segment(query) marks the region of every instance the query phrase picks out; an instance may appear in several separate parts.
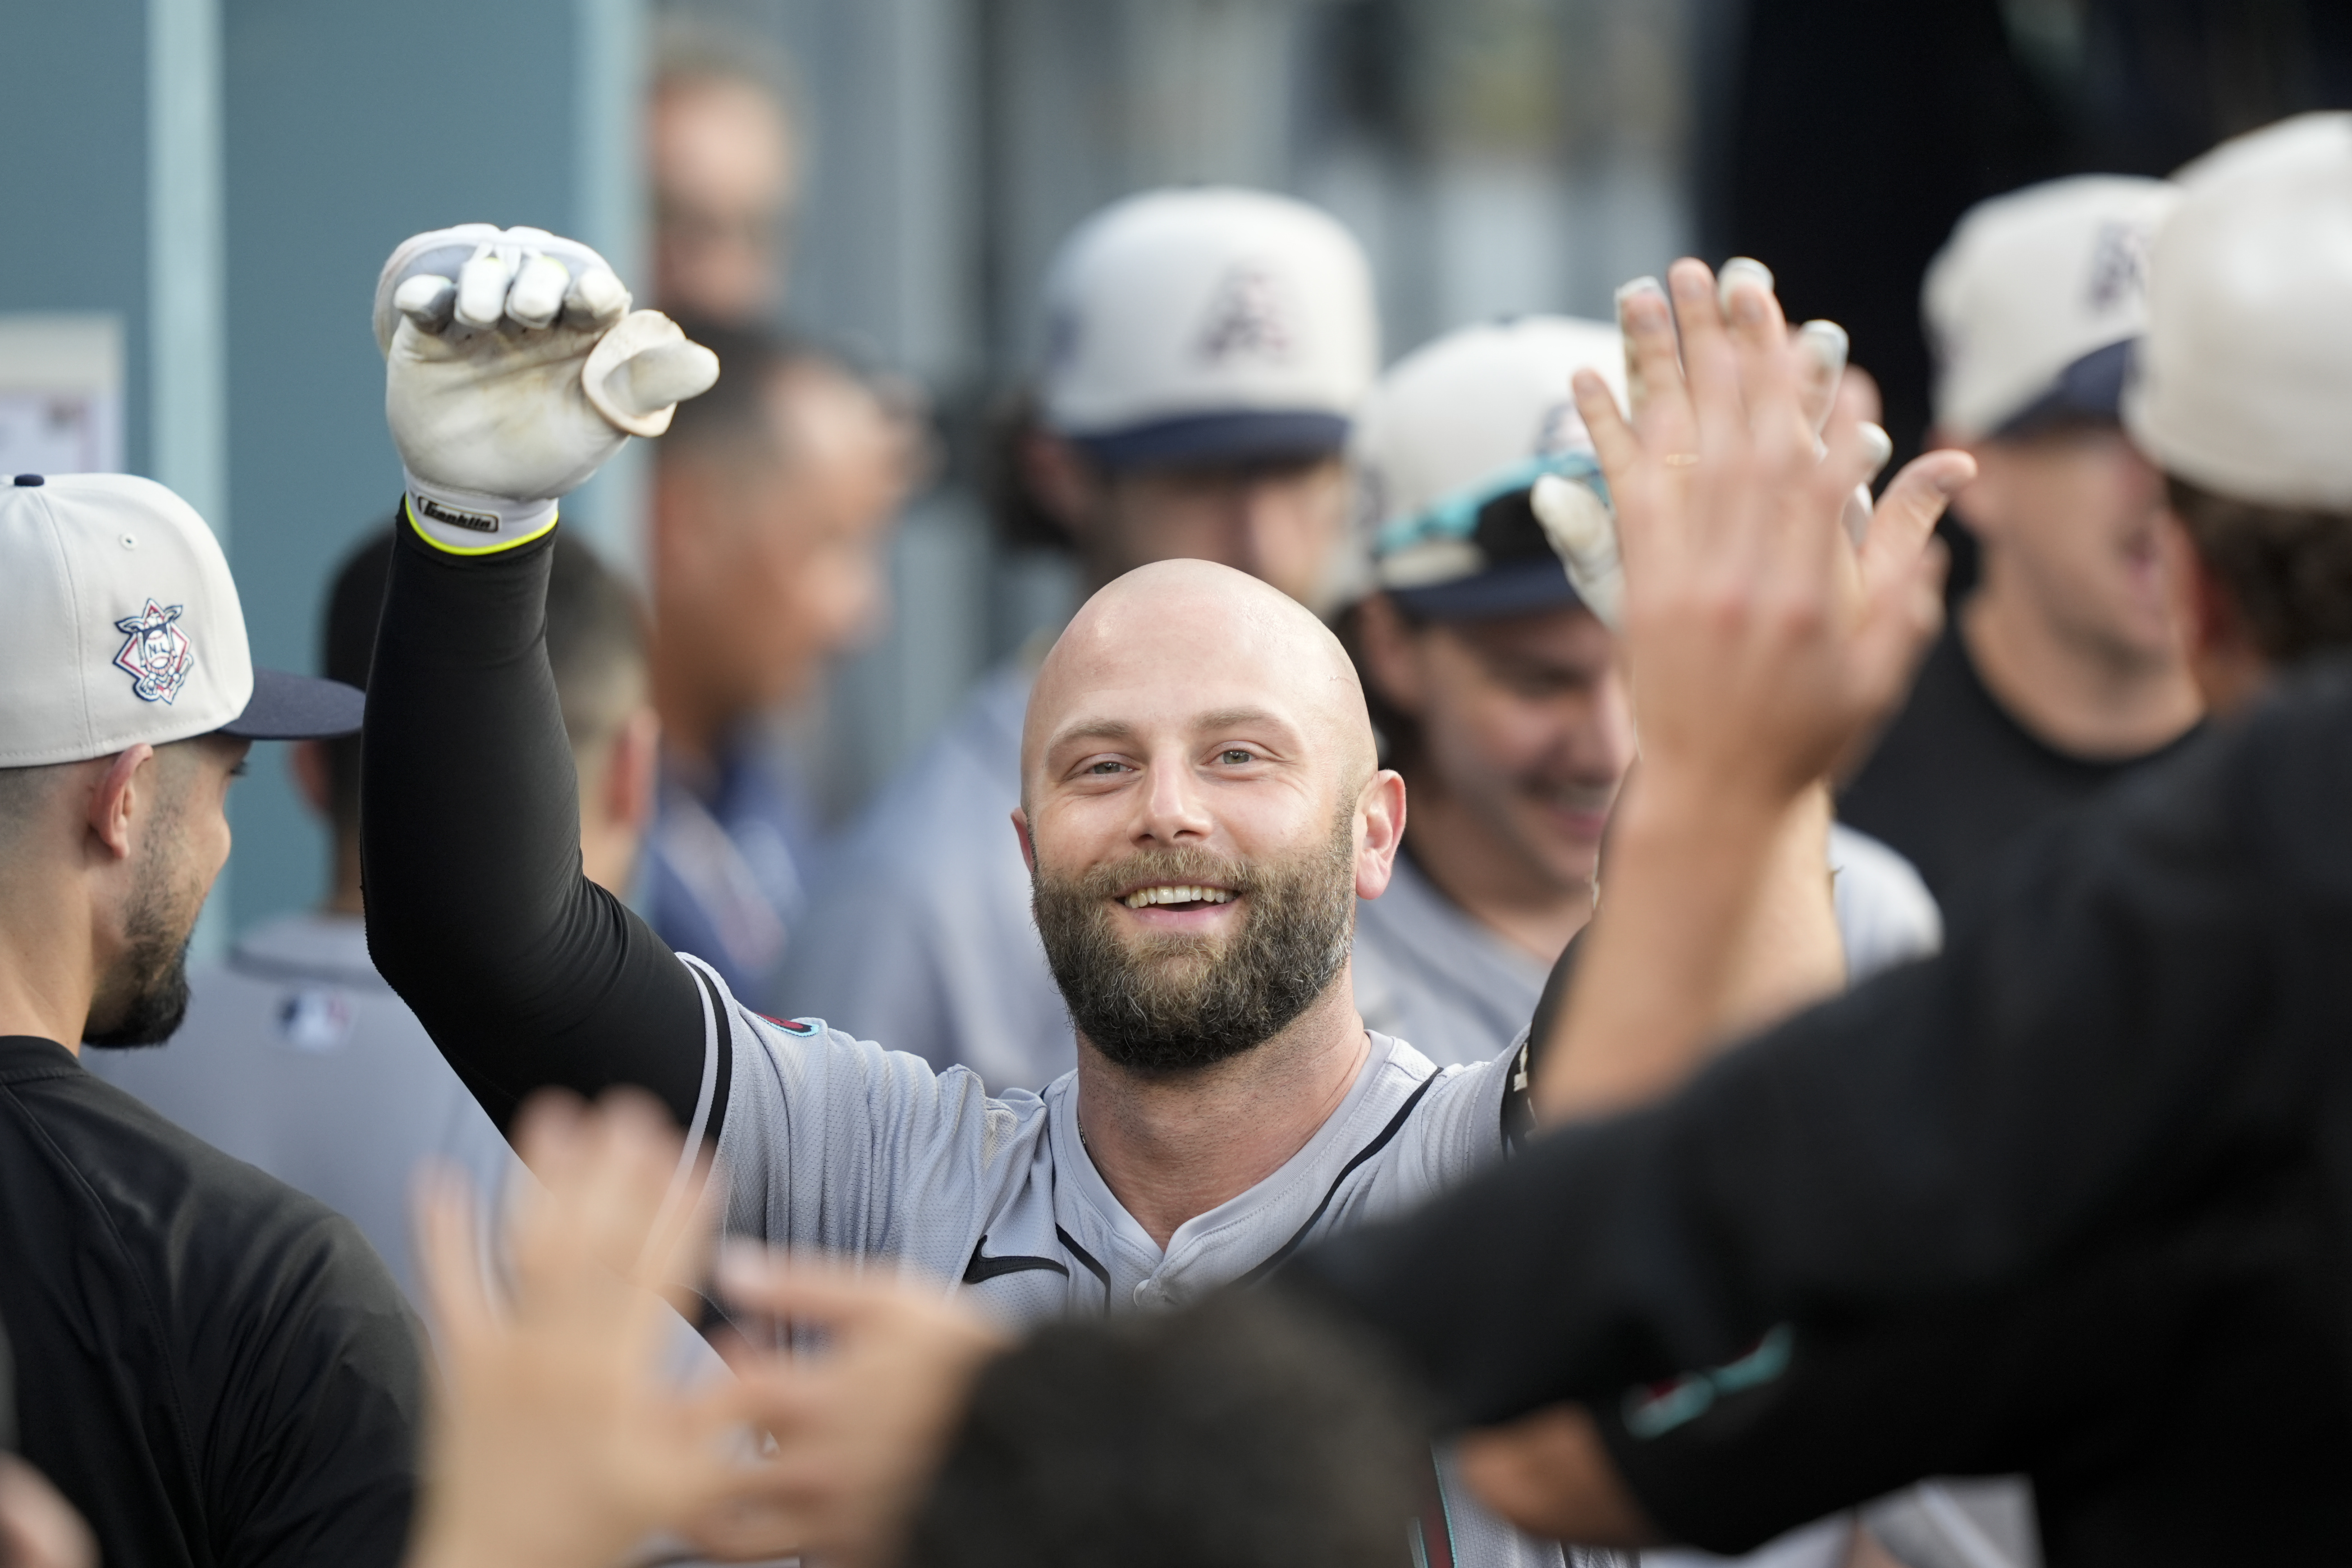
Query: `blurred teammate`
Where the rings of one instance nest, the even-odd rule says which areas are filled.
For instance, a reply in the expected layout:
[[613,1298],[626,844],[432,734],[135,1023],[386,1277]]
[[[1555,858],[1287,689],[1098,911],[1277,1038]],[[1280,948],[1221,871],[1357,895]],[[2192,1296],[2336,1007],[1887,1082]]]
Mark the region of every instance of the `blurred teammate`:
[[[1036,384],[1039,421],[1018,453],[1023,488],[1076,545],[1088,593],[1139,564],[1177,557],[1210,560],[1250,573],[1307,605],[1322,607],[1343,561],[1349,489],[1342,452],[1353,410],[1377,367],[1376,325],[1368,268],[1354,240],[1320,211],[1281,197],[1244,190],[1202,189],[1141,195],[1100,212],[1066,240],[1046,282],[1047,342]],[[828,860],[822,899],[827,916],[788,962],[788,1005],[921,1054],[935,1066],[969,1065],[992,1088],[1040,1088],[1076,1063],[1068,1019],[1029,920],[1030,872],[1001,825],[1018,796],[1021,720],[1044,647],[1038,644],[1001,665],[884,791]]]
[[158,484],[121,475],[20,476],[0,492],[0,1315],[14,1346],[21,1449],[90,1523],[106,1563],[374,1563],[397,1562],[415,1489],[415,1424],[423,1390],[413,1322],[395,1284],[353,1226],[309,1197],[206,1145],[82,1068],[80,1050],[155,1044],[173,1034],[188,1002],[184,954],[201,906],[230,848],[224,799],[252,741],[347,734],[359,721],[360,695],[346,687],[252,668],[238,596],[217,543],[192,510]]
[[[2064,1564],[2352,1561],[2352,1347],[2347,1310],[2352,911],[2343,803],[2352,789],[2352,452],[2340,435],[2352,413],[2351,115],[2305,115],[2227,144],[2191,166],[2149,257],[2148,321],[2125,415],[2134,444],[2166,474],[2169,508],[2192,546],[2191,664],[2221,732],[2005,858],[1941,955],[1732,1052],[1663,1108],[1538,1141],[1501,1181],[1449,1195],[1395,1236],[1347,1240],[1304,1269],[1412,1351],[1465,1421],[1515,1419],[1468,1461],[1487,1496],[1535,1528],[1742,1544],[1771,1531],[1781,1511],[1864,1497],[1927,1468],[2016,1465],[2032,1472],[2048,1562]],[[1620,868],[1593,933],[1648,966],[1633,973],[1588,952],[1570,1004],[1624,1025],[1623,1068],[1689,1043],[1666,1002],[1721,977],[1723,917],[1787,782],[1865,719],[1885,660],[1843,615],[1799,637],[1771,637],[1786,577],[1742,598],[1687,570],[1672,543],[1727,520],[1785,573],[1806,561],[1765,518],[1826,525],[1831,496],[1741,452],[1740,437],[1711,416],[1695,489],[1719,504],[1688,508],[1662,460],[1693,447],[1660,419],[1601,442],[1621,518],[1660,564],[1636,653],[1689,751],[1646,746],[1641,786],[1692,767],[1612,848]],[[1721,353],[1692,338],[1703,281],[1677,293],[1694,381],[1724,374]],[[1587,1066],[1611,1055],[1607,1031],[1578,1037]],[[1738,410],[1718,378],[1700,407]],[[1632,1495],[1588,1484],[1613,1468]]]
[[2087,175],[2052,183],[1983,203],[1964,217],[1927,274],[1923,294],[1928,333],[1939,354],[1934,437],[1976,457],[1979,475],[1953,505],[1981,547],[1982,578],[1924,665],[1909,700],[1843,795],[1841,816],[1908,856],[1948,906],[2020,831],[2170,752],[2196,725],[2201,708],[2183,657],[2180,620],[2167,589],[2162,477],[2124,434],[2119,415],[2128,356],[2144,321],[2143,268],[2148,236],[2178,197],[2167,182]]
[[873,627],[887,605],[884,549],[915,470],[914,434],[904,413],[836,361],[761,331],[697,328],[727,369],[712,392],[682,406],[656,455],[651,569],[654,605],[653,686],[664,738],[659,816],[649,840],[644,892],[649,920],[675,947],[706,958],[742,994],[768,1004],[808,892],[803,882],[808,832],[805,806],[760,728],[781,707],[809,697],[829,660]]
[[784,64],[761,39],[672,18],[659,28],[655,79],[646,111],[647,170],[653,204],[654,288],[665,310],[716,323],[750,327],[772,319],[784,287],[789,228],[802,183],[802,145],[787,98]]
[[[241,939],[225,966],[194,973],[186,1023],[160,1049],[106,1053],[90,1068],[206,1142],[288,1183],[353,1220],[418,1304],[408,1223],[415,1171],[427,1158],[466,1171],[485,1194],[501,1191],[513,1157],[502,1137],[369,960],[360,880],[359,740],[355,736],[302,743],[294,754],[298,782],[333,833],[332,880],[321,908],[265,925]],[[583,870],[615,893],[627,889],[639,838],[651,814],[656,737],[638,614],[626,587],[583,544],[569,541],[557,549],[548,600],[550,656],[580,787]],[[394,537],[383,530],[363,541],[337,574],[321,631],[321,664],[329,678],[364,689]]]
[[[1528,1083],[1513,1055],[1438,1070],[1404,1043],[1366,1031],[1352,1005],[1348,966],[1355,904],[1384,884],[1404,816],[1402,781],[1378,767],[1360,693],[1343,649],[1310,612],[1266,584],[1210,562],[1162,562],[1128,573],[1092,597],[1042,664],[1024,719],[1018,804],[1006,824],[1035,873],[1034,921],[1083,1046],[1078,1068],[1046,1089],[991,1100],[969,1068],[934,1069],[815,1021],[763,1018],[576,871],[556,816],[568,786],[539,630],[553,501],[635,429],[658,430],[670,413],[650,400],[700,391],[716,367],[661,318],[585,307],[625,297],[593,253],[529,230],[478,238],[467,230],[416,236],[394,252],[379,286],[399,324],[387,335],[387,404],[410,486],[369,696],[363,830],[372,944],[381,966],[497,1118],[542,1084],[593,1092],[627,1081],[658,1094],[697,1145],[715,1138],[729,1173],[731,1224],[778,1244],[841,1249],[959,1280],[974,1303],[1008,1321],[1182,1302],[1224,1282],[1274,1274],[1310,1238],[1420,1199],[1501,1153]],[[1843,969],[1819,852],[1752,900],[1790,899],[1789,926],[1807,925],[1809,994],[1834,989]],[[1558,1560],[1460,1502],[1422,1521],[1449,1533],[1464,1561]],[[499,331],[452,331],[443,310],[454,294],[484,309],[510,277]],[[1752,1006],[1737,984],[1708,998],[1710,1025]],[[578,364],[586,397],[566,396],[548,366]],[[1886,505],[1921,508],[1918,487],[1897,479]],[[538,308],[558,293],[584,306],[557,320]]]
[[1277,1298],[1232,1293],[1196,1311],[1049,1325],[983,1367],[910,1527],[907,1568],[1087,1568],[1093,1564],[1220,1564],[1226,1568],[1340,1568],[1409,1563],[1423,1542],[1407,1533],[1427,1464],[1424,1435],[1400,1381],[1328,1321],[1288,1312]]
[[[1586,366],[1622,384],[1623,354],[1616,328],[1561,317],[1527,317],[1458,331],[1405,357],[1381,378],[1364,405],[1354,450],[1375,588],[1341,618],[1341,634],[1358,660],[1387,760],[1407,781],[1412,810],[1389,887],[1359,909],[1355,975],[1358,1003],[1370,1026],[1399,1035],[1440,1064],[1489,1058],[1527,1027],[1555,958],[1591,916],[1602,829],[1636,743],[1612,631],[1579,600],[1528,503],[1529,487],[1541,473],[1591,473],[1592,450],[1568,389],[1574,370]],[[1934,948],[1941,931],[1934,904],[1910,868],[1882,846],[1832,824],[1828,837],[1842,934],[1856,978]]]

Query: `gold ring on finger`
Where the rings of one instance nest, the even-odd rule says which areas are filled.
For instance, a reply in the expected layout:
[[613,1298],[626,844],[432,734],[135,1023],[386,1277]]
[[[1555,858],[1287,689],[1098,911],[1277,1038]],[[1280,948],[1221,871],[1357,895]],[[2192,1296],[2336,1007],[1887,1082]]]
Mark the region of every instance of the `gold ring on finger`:
[[1674,453],[1664,455],[1661,460],[1665,466],[1682,468],[1696,466],[1700,460],[1699,455],[1695,453]]

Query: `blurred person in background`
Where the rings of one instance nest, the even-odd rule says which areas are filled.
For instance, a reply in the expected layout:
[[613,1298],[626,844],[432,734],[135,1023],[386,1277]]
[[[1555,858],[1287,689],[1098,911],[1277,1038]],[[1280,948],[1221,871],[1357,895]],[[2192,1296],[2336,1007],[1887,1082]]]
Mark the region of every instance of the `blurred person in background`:
[[[1613,633],[1578,596],[1530,507],[1529,489],[1539,475],[1594,473],[1591,446],[1569,389],[1575,370],[1591,367],[1622,391],[1624,358],[1618,330],[1598,322],[1540,315],[1460,330],[1407,356],[1383,374],[1362,408],[1353,452],[1374,587],[1339,618],[1383,741],[1383,761],[1405,776],[1411,803],[1403,845],[1387,889],[1358,908],[1356,990],[1368,1026],[1405,1037],[1438,1064],[1489,1058],[1527,1027],[1555,959],[1591,917],[1602,831],[1636,745]],[[1915,872],[1886,847],[1832,823],[1826,842],[1850,972],[1856,979],[1934,949],[1941,935],[1937,908]]]
[[919,454],[911,414],[837,360],[761,329],[693,325],[692,333],[719,354],[724,372],[712,392],[682,405],[656,454],[650,561],[653,601],[652,688],[664,738],[658,816],[649,839],[641,891],[649,920],[668,942],[710,962],[743,994],[776,1005],[775,975],[807,899],[804,873],[812,826],[803,798],[761,726],[782,708],[813,696],[828,661],[872,630],[886,610],[887,536],[916,475]]
[[355,689],[252,668],[239,597],[218,544],[197,513],[163,486],[127,475],[20,475],[0,491],[0,1313],[14,1344],[20,1450],[89,1522],[107,1563],[394,1564],[413,1503],[423,1374],[414,1321],[394,1279],[353,1225],[290,1186],[209,1146],[84,1068],[84,1053],[160,1043],[176,1029],[188,1004],[185,947],[231,846],[226,799],[254,741],[348,735],[362,716]]
[[[91,1069],[205,1142],[308,1194],[354,1222],[419,1306],[407,1224],[413,1178],[427,1158],[465,1170],[486,1194],[501,1191],[513,1160],[505,1140],[405,1006],[377,973],[368,953],[360,878],[359,738],[299,742],[290,756],[299,788],[332,833],[331,880],[320,908],[268,923],[240,939],[225,964],[191,974],[188,1018],[166,1046],[94,1058]],[[566,539],[557,546],[548,605],[549,651],[579,781],[582,863],[589,879],[618,893],[629,888],[640,838],[652,815],[656,741],[640,614],[628,589],[583,542]],[[333,584],[321,626],[320,664],[330,678],[364,689],[389,570],[394,533],[377,530],[347,557]]]
[[2149,236],[2178,198],[2168,183],[2085,175],[2037,186],[1979,205],[1963,219],[1928,272],[1923,292],[1926,320],[1938,355],[1935,438],[1975,456],[1979,476],[1954,500],[1954,514],[1980,544],[1981,576],[1923,666],[1911,697],[1842,795],[1841,816],[1908,856],[1948,909],[2004,846],[2033,824],[2173,752],[2197,727],[2202,706],[2189,670],[2167,569],[2162,477],[2124,434],[2119,413],[2128,358],[2145,319],[2143,266]]
[[[1099,212],[1066,240],[1046,280],[1046,344],[1034,391],[1034,418],[1012,432],[1010,489],[1056,529],[1080,559],[1084,594],[1154,560],[1197,557],[1244,570],[1319,611],[1332,601],[1345,560],[1349,490],[1343,452],[1354,409],[1377,368],[1377,328],[1369,268],[1356,241],[1320,210],[1264,192],[1212,188],[1146,193]],[[1022,720],[1046,639],[1039,639],[989,674],[938,735],[888,784],[827,861],[823,897],[828,918],[790,958],[781,1004],[922,1054],[936,1067],[971,1066],[991,1089],[1040,1089],[1076,1063],[1072,1029],[1030,917],[1031,875],[1006,822],[1018,796]]]
[[802,184],[802,148],[789,92],[787,64],[767,40],[683,18],[671,18],[657,33],[656,68],[646,116],[648,176],[653,198],[654,303],[671,314],[725,325],[753,326],[774,318],[783,290],[790,225]]

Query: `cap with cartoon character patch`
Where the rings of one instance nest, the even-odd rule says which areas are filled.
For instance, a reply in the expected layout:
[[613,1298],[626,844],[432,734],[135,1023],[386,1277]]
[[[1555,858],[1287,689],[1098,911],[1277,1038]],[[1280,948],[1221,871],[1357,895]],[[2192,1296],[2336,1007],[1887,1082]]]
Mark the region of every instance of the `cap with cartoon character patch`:
[[299,739],[351,733],[362,721],[362,694],[341,683],[253,668],[237,591],[215,536],[185,501],[153,480],[119,474],[26,475],[0,481],[0,769],[86,761],[142,743],[158,745],[217,731],[251,739]]

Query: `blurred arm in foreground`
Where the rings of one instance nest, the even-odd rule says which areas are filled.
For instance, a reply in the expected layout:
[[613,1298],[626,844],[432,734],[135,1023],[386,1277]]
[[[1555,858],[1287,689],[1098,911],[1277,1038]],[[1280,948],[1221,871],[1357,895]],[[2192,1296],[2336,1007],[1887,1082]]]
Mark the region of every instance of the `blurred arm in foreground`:
[[[708,1158],[683,1165],[679,1131],[650,1097],[625,1089],[590,1107],[556,1090],[535,1097],[519,1117],[515,1142],[538,1180],[516,1184],[504,1232],[512,1283],[499,1300],[479,1269],[474,1201],[454,1173],[429,1183],[418,1194],[419,1262],[433,1300],[444,1374],[428,1440],[427,1479],[407,1568],[588,1568],[618,1561],[653,1536],[676,1537],[712,1558],[772,1557],[807,1549],[848,1564],[888,1561],[975,1371],[1003,1340],[938,1293],[803,1261],[784,1269],[749,1257],[720,1271],[737,1306],[791,1317],[796,1331],[823,1331],[820,1354],[733,1348],[738,1380],[679,1390],[665,1365],[666,1293],[708,1274],[713,1228]],[[775,1439],[763,1455],[755,1433]]]

